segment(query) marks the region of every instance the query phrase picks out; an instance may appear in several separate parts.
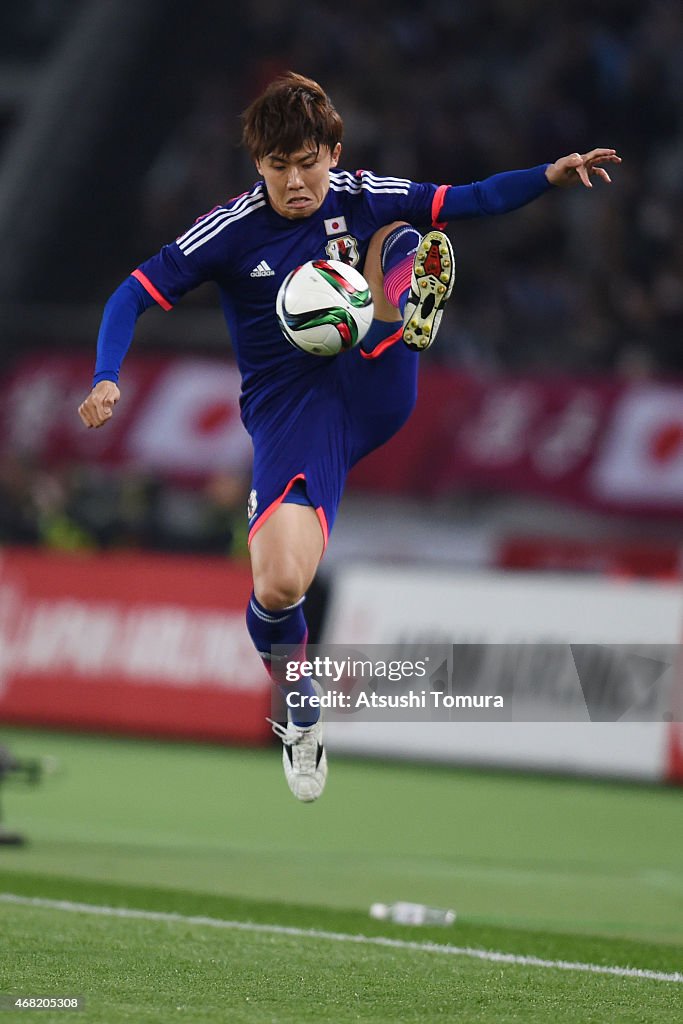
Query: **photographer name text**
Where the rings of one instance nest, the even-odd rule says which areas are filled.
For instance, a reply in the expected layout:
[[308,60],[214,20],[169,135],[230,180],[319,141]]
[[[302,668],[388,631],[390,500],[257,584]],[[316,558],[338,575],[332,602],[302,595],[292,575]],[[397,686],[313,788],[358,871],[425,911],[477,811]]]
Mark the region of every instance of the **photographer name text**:
[[308,707],[348,710],[373,709],[424,709],[428,708],[463,709],[504,708],[504,699],[501,695],[465,694],[446,694],[439,691],[428,691],[422,690],[396,694],[380,694],[373,692],[361,692],[355,695],[337,691],[329,691],[320,696],[291,692],[286,695],[286,704],[291,709],[300,709]]

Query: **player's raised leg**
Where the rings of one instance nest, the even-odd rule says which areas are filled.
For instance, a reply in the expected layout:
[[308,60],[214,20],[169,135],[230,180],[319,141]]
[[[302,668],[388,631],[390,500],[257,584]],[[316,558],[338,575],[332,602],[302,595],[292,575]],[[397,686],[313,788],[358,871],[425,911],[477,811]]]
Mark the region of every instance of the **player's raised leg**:
[[[327,764],[323,741],[320,709],[310,702],[310,698],[320,696],[320,689],[310,677],[300,674],[295,682],[287,681],[287,664],[304,660],[307,637],[307,628],[303,608],[306,592],[313,579],[324,548],[324,541],[319,521],[312,506],[282,503],[253,535],[250,549],[254,587],[247,611],[247,626],[253,641],[273,680],[286,698],[289,694],[298,707],[288,709],[287,727],[273,723],[274,732],[283,740],[283,766],[289,788],[298,799],[307,802],[317,799],[324,789],[327,773]],[[280,646],[280,652],[273,656],[272,647]]]
[[444,232],[433,229],[423,237],[415,228],[406,223],[396,222],[381,229],[375,233],[369,247],[364,272],[372,288],[376,319],[387,321],[403,318],[402,338],[407,346],[416,351],[426,350],[433,343],[441,321],[445,304],[452,292],[454,281],[454,256],[450,241]]
[[408,347],[417,351],[427,350],[433,342],[440,325],[445,304],[452,292],[454,281],[454,255],[450,241],[444,232],[435,229],[428,232],[421,241],[414,258],[409,293],[403,309],[403,340]]

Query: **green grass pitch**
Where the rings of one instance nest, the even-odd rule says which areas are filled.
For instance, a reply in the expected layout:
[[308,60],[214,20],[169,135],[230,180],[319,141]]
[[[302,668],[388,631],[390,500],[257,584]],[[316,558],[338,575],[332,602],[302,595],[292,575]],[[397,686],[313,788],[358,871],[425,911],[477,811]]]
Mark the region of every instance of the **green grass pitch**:
[[[473,957],[465,949],[679,975],[683,968],[683,794],[672,789],[333,759],[326,796],[314,806],[299,805],[286,790],[277,750],[252,751],[2,729],[0,737],[19,756],[56,755],[63,771],[33,789],[8,784],[3,799],[6,825],[25,832],[31,842],[23,850],[0,846],[0,892],[23,898],[23,902],[0,901],[0,994],[18,996],[79,996],[86,1001],[84,1011],[0,1010],[0,1023],[22,1020],[108,1024],[180,1021],[245,1024],[462,1022],[466,1024],[666,1024],[683,1019],[683,983]],[[368,918],[371,901],[415,900],[458,910],[457,922],[449,928],[407,928]],[[135,917],[78,911],[73,904],[143,911]],[[358,936],[395,940],[395,945],[348,940]]]

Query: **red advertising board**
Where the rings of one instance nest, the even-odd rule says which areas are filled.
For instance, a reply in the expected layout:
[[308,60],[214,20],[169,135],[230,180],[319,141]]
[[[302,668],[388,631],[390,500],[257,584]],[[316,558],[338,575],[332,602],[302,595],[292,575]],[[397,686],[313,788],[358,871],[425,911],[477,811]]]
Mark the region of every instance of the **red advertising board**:
[[[386,493],[420,495],[450,494],[460,489],[535,494],[607,511],[674,516],[683,511],[683,383],[560,376],[503,375],[483,377],[455,369],[426,365],[421,369],[418,404],[406,426],[386,445],[360,462],[350,475],[348,487]],[[247,472],[251,457],[250,442],[239,416],[240,377],[236,366],[227,359],[153,358],[132,353],[126,360],[122,381],[122,397],[111,423],[99,431],[87,431],[75,413],[91,379],[92,359],[87,356],[35,353],[18,362],[3,384],[3,402],[0,411],[0,454],[25,455],[41,465],[72,461],[129,466],[154,473],[201,478],[223,471]]]
[[504,493],[533,494],[601,510],[635,514],[674,515],[683,510],[683,387],[679,384],[631,383],[608,378],[585,380],[562,377],[512,377],[480,378],[456,371],[422,372],[417,409],[400,434],[360,463],[350,477],[349,485],[368,490],[435,496],[465,489]]
[[620,578],[648,578],[666,580],[675,580],[681,577],[681,553],[677,544],[658,544],[636,540],[630,541],[601,539],[591,540],[556,537],[514,535],[502,538],[497,547],[495,562],[497,567],[505,569],[561,572],[565,571],[598,573]]
[[228,360],[156,357],[133,355],[127,358],[121,380],[121,398],[111,422],[102,430],[86,430],[76,411],[89,389],[93,366],[91,356],[35,353],[19,361],[3,384],[3,402],[0,411],[0,453],[27,456],[43,465],[74,461],[128,466],[160,473],[201,478],[224,470],[241,471],[250,466],[251,442],[241,423],[239,408],[240,376],[236,366]]
[[667,777],[668,781],[683,784],[683,725],[679,722],[673,722],[669,724],[668,747],[668,760]]
[[252,584],[248,567],[218,559],[127,554],[69,555],[32,550],[7,549],[0,551],[0,721],[246,743],[264,743],[271,733],[264,717],[270,712],[270,684],[245,628],[244,611]]
[[667,776],[669,781],[683,785],[683,655],[679,661],[674,687],[671,720],[669,724],[667,757],[668,755]]

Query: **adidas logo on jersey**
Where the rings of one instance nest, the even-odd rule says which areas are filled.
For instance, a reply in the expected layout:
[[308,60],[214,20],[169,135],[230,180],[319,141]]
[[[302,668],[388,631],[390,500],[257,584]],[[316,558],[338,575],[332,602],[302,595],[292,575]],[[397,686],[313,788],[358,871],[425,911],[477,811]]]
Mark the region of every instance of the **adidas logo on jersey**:
[[274,272],[266,261],[262,260],[251,272],[250,275],[252,278],[259,277],[274,276]]

